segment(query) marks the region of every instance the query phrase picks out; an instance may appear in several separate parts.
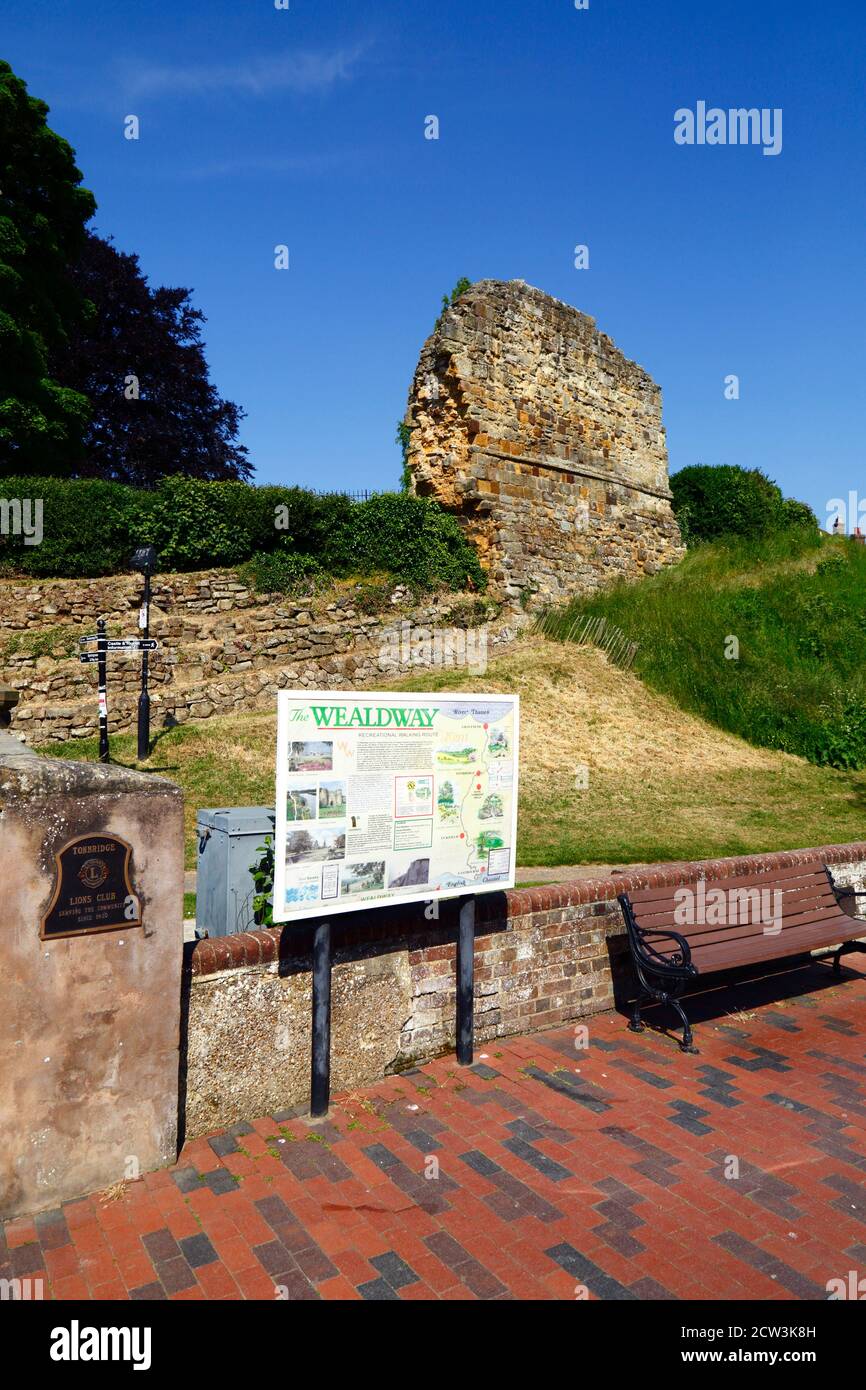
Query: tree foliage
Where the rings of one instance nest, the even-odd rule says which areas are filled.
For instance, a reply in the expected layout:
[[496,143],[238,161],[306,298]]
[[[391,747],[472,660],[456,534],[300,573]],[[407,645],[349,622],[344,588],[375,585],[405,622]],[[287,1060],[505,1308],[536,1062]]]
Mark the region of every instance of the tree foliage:
[[65,272],[83,244],[85,225],[96,209],[93,195],[82,187],[73,149],[47,125],[48,105],[28,94],[26,85],[5,62],[0,61],[0,474],[34,472],[49,474],[68,472],[81,453],[81,440],[88,413],[87,396],[70,383],[60,384],[49,370],[49,355],[64,346],[69,330],[87,310],[82,293]]
[[149,286],[136,255],[120,251],[109,241],[89,231],[79,254],[70,268],[70,284],[94,306],[90,318],[73,329],[51,359],[58,381],[91,400],[92,415],[83,435],[87,458],[79,473],[147,487],[176,472],[204,480],[244,479],[252,475],[246,449],[236,442],[242,412],[237,405],[220,397],[209,376],[201,335],[204,313],[193,307],[189,289]]
[[442,308],[440,316],[437,322],[437,326],[441,322],[441,318],[448,309],[453,306],[460,297],[468,290],[472,287],[472,282],[466,277],[460,277],[452,290],[450,294],[443,295],[442,300]]
[[808,505],[784,497],[779,487],[759,469],[747,469],[734,465],[699,465],[686,466],[671,476],[672,505],[685,540],[689,544],[731,535],[756,538],[787,528],[805,526],[817,528],[817,520]]

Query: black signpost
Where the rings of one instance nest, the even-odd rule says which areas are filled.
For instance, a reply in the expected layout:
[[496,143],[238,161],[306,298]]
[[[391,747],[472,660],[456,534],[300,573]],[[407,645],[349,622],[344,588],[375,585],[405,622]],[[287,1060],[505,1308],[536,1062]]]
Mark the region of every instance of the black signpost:
[[[107,704],[107,656],[141,655],[143,662],[143,688],[146,697],[148,653],[158,649],[159,643],[150,637],[109,639],[106,634],[106,620],[100,617],[97,621],[97,632],[80,639],[81,645],[96,643],[95,649],[82,651],[79,655],[79,661],[83,664],[97,664],[99,720],[99,760],[105,763],[109,762],[109,746]],[[145,732],[145,752],[141,753],[141,704],[139,708],[139,759],[148,756],[149,748],[149,699]]]
[[[146,642],[149,632],[149,618],[151,577],[156,567],[156,552],[153,544],[135,548],[130,561],[130,566],[144,574],[144,590],[139,621],[139,627]],[[137,736],[137,754],[139,762],[149,756],[150,748],[149,728],[150,724],[150,701],[148,687],[148,645],[142,645],[141,689],[138,705]]]
[[[105,650],[107,655],[116,654],[125,654],[132,655],[145,651],[156,651],[159,645],[156,639],[139,639],[135,638],[113,639],[105,638]],[[78,659],[82,662],[94,662],[97,658],[97,651],[82,653]],[[97,640],[97,634],[80,640],[84,642]]]
[[107,706],[106,620],[100,618],[97,622],[98,701],[99,739],[99,760],[104,763],[109,762],[109,748]]

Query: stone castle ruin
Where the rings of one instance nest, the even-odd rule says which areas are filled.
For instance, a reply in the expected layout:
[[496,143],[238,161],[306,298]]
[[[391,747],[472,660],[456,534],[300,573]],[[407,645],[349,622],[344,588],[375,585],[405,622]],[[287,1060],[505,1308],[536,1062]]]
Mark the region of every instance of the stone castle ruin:
[[556,599],[593,590],[614,579],[649,574],[683,555],[682,541],[671,508],[660,390],[642,368],[625,357],[589,316],[519,281],[486,280],[476,283],[445,311],[423,348],[412,385],[406,421],[410,428],[407,462],[417,494],[433,497],[459,517],[489,574],[493,592],[511,600]]

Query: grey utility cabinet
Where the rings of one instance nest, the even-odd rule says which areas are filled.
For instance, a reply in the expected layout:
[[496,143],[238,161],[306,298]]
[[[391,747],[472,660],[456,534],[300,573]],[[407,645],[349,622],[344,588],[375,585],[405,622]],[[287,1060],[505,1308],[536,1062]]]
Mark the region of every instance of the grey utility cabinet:
[[199,810],[197,816],[198,851],[196,894],[196,926],[198,935],[221,936],[247,931],[254,927],[253,902],[255,887],[250,870],[267,835],[273,836],[275,827],[275,810],[257,805],[227,808]]

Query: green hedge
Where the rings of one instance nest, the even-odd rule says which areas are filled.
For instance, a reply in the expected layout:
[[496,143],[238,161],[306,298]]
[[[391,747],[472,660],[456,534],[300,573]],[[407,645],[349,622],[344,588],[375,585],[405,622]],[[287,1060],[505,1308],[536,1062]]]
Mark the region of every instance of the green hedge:
[[248,565],[263,587],[291,588],[303,575],[320,574],[337,577],[383,572],[423,587],[486,587],[484,574],[456,519],[430,500],[401,494],[379,494],[357,503],[341,495],[320,496],[298,487],[255,486],[238,482],[205,482],[172,475],[151,492],[105,481],[23,477],[2,479],[0,493],[4,499],[42,499],[44,540],[37,546],[24,545],[24,537],[0,535],[0,572],[45,577],[102,576],[126,571],[133,544],[154,543],[162,572]]
[[807,504],[791,499],[785,499],[779,487],[759,469],[748,470],[735,465],[694,465],[683,468],[670,479],[674,511],[686,544],[733,535],[756,538],[792,527],[810,526],[817,529],[817,519]]

